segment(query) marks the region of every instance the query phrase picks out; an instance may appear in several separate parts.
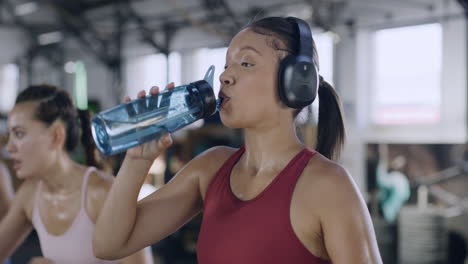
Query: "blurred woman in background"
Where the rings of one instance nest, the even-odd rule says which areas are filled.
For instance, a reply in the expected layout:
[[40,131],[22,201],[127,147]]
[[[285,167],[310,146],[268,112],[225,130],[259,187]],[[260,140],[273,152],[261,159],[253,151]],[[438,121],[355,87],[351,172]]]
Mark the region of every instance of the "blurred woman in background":
[[[14,107],[8,116],[8,128],[9,138],[6,149],[10,154],[17,177],[24,180],[7,214],[0,223],[0,261],[11,255],[33,228],[37,231],[42,251],[44,257],[36,257],[31,260],[31,264],[53,263],[58,264],[80,264],[109,263],[94,256],[92,249],[92,237],[95,222],[112,183],[113,176],[102,171],[95,157],[95,150],[90,131],[90,116],[88,111],[76,110],[68,93],[53,86],[45,85],[29,86],[18,95]],[[78,146],[80,137],[86,156],[86,165],[82,165],[71,159],[70,154]],[[138,253],[120,263],[145,263],[138,260],[142,253]]]
[[14,191],[12,183],[12,176],[5,161],[6,159],[5,150],[4,150],[6,143],[7,139],[0,135],[0,221],[6,213],[7,213],[14,196]]

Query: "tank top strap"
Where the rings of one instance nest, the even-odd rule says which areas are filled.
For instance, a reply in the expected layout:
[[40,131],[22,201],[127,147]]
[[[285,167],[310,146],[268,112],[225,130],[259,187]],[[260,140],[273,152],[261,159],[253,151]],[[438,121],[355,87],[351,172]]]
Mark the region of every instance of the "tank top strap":
[[239,160],[245,151],[245,145],[242,145],[239,149],[232,154],[231,155],[224,163],[218,171],[216,176],[214,177],[217,178],[226,178],[223,176],[229,176],[230,173],[233,167]]
[[87,191],[87,187],[90,175],[93,171],[97,171],[95,167],[88,167],[83,178],[80,195],[81,195],[81,209],[85,208],[86,202]]
[[307,148],[305,148],[286,166],[283,172],[284,176],[278,180],[282,182],[279,184],[278,188],[287,188],[291,196],[295,188],[297,182],[303,171],[309,162],[309,161],[317,152],[314,150]]
[[[203,206],[205,207],[208,203],[219,200],[219,195],[218,197],[219,192],[225,192],[229,190],[226,187],[226,182],[229,182],[230,173],[233,167],[238,161],[242,155],[245,151],[245,145],[242,145],[241,147],[229,156],[229,157],[222,165],[218,170],[209,184],[207,189]],[[214,194],[216,198],[210,199]]]
[[299,155],[299,156],[296,162],[289,165],[291,166],[290,168],[291,172],[298,177],[299,177],[307,165],[309,161],[317,152],[314,150],[307,148],[305,148]]
[[232,166],[236,164],[244,153],[245,151],[245,145],[242,145],[235,153],[231,155],[225,164],[227,166]]
[[39,180],[35,191],[34,198],[33,216],[33,219],[35,214],[39,214],[39,205],[40,195],[42,191],[42,180]]
[[242,145],[240,148],[229,157],[218,171],[217,175],[215,176],[218,178],[223,178],[219,180],[223,181],[221,182],[227,181],[225,180],[229,181],[229,177],[234,166],[240,159],[244,153],[245,151],[245,145]]

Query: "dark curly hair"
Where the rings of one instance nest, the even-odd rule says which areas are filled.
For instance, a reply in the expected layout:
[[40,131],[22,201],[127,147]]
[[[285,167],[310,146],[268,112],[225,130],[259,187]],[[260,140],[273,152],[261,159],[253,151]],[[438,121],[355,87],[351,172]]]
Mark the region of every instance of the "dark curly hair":
[[[80,135],[81,134],[81,140],[86,156],[86,164],[90,166],[101,167],[95,156],[95,146],[92,138],[91,129],[90,112],[86,110],[80,110],[75,107],[69,93],[52,85],[43,84],[41,85],[33,85],[28,87],[19,94],[16,99],[15,104],[26,102],[38,102],[34,114],[34,118],[49,126],[56,120],[60,120],[65,124],[66,132],[65,149],[70,153],[77,147]],[[80,134],[80,124],[81,126],[81,132]]]

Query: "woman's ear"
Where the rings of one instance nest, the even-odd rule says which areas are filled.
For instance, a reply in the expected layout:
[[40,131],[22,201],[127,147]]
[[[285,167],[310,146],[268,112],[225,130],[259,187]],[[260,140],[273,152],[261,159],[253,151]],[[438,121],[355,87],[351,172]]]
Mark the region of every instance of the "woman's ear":
[[62,121],[58,120],[57,120],[50,126],[50,130],[52,138],[52,145],[53,147],[58,149],[62,149],[65,143],[66,135],[65,125],[64,125]]

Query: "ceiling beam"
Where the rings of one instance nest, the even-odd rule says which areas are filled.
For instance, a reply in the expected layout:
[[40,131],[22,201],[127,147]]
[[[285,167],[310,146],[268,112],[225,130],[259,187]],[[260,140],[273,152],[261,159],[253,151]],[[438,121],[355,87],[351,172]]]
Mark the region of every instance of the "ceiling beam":
[[[118,3],[122,3],[128,0],[96,0],[92,1],[86,0],[55,0],[55,2],[63,8],[74,14],[81,14],[91,10],[100,8],[111,7]],[[135,1],[143,1],[141,0],[132,0]]]
[[2,0],[2,4],[5,9],[7,12],[12,18],[12,22],[16,25],[20,27],[27,35],[30,41],[33,45],[38,45],[38,41],[37,39],[38,33],[34,26],[28,24],[22,20],[22,18],[15,15],[15,10],[13,4],[8,0]]
[[[213,27],[216,27],[219,31],[226,30],[228,31],[226,35],[231,35],[235,34],[242,25],[238,18],[229,5],[225,0],[201,0],[201,4],[204,8],[204,11],[210,15],[206,16],[209,20],[213,20],[212,23]],[[228,25],[224,25],[223,30],[218,28],[223,27],[223,24],[219,22],[228,22]],[[185,11],[185,17],[191,17],[189,13]]]
[[467,15],[468,18],[468,0],[457,0],[457,1],[461,6],[464,10]]
[[378,9],[390,9],[394,10],[399,9],[410,9],[431,11],[435,8],[433,3],[429,3],[425,2],[425,3],[419,1],[405,0],[367,0],[352,0],[347,2],[350,6],[363,7],[372,7]]
[[[137,23],[138,29],[144,42],[148,43],[151,46],[158,51],[168,56],[170,52],[169,43],[169,39],[166,39],[164,44],[157,42],[154,37],[156,31],[148,26],[147,25],[146,19],[139,15],[131,5],[130,2],[127,2],[127,7],[126,11],[128,12],[129,18],[133,20]],[[170,38],[173,34],[170,32],[166,32],[166,30],[175,30],[175,28],[168,28],[166,24],[164,30],[165,34],[165,38]]]
[[68,10],[64,8],[60,5],[60,1],[49,0],[45,0],[48,5],[56,12],[65,31],[75,36],[85,49],[91,52],[96,57],[105,65],[110,67],[114,62],[113,54],[110,53],[109,45],[99,34],[94,28],[94,26],[82,16],[74,15]]

